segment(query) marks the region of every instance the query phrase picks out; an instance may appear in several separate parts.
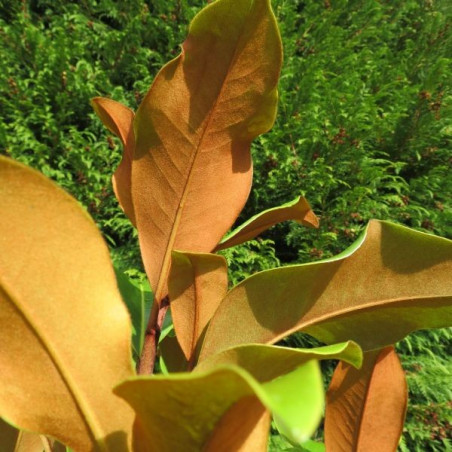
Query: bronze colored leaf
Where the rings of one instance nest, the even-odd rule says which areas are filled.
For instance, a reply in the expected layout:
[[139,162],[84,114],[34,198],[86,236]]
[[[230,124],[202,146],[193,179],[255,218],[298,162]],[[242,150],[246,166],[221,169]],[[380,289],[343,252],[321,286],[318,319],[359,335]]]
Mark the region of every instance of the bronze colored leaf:
[[232,247],[252,239],[275,224],[289,220],[294,220],[303,225],[309,227],[318,228],[319,224],[318,220],[311,208],[307,200],[303,197],[298,198],[281,206],[269,209],[254,216],[225,237],[215,249],[217,251]]
[[251,451],[256,452],[267,452],[268,435],[269,435],[271,417],[269,412],[256,396],[245,396],[237,402],[223,415],[207,441],[205,448],[205,452],[247,452]]
[[452,320],[452,241],[422,233],[388,222],[372,221],[361,238],[348,250],[335,258],[310,264],[289,266],[262,272],[252,276],[238,285],[227,294],[208,326],[200,356],[201,360],[232,346],[247,343],[273,343],[293,332],[303,330],[325,343],[333,343],[351,340],[356,342],[365,350],[380,348],[394,343],[416,329],[451,326]]
[[[130,379],[119,385],[115,392],[129,402],[136,412],[135,430],[141,436],[135,443],[135,451],[156,451],[160,452],[178,450],[190,451],[207,450],[216,451],[222,442],[232,450],[260,450],[267,441],[267,419],[262,406],[272,414],[284,432],[297,441],[306,441],[315,430],[323,414],[324,394],[322,379],[318,363],[319,359],[344,359],[356,365],[361,363],[361,351],[355,343],[345,343],[309,350],[290,350],[280,347],[262,346],[264,349],[234,350],[218,361],[204,362],[202,367],[190,373],[179,373]],[[233,430],[236,436],[225,440]],[[235,363],[244,364],[245,369],[238,367]],[[170,430],[172,434],[168,436],[163,433]],[[249,357],[256,357],[250,362],[246,362]]]
[[358,370],[343,362],[339,363],[334,373],[327,395],[327,400],[325,424],[325,441],[327,450],[334,452],[391,452],[396,450],[402,432],[407,403],[407,387],[404,372],[394,348],[390,346],[383,349],[365,353],[362,369]]
[[[262,411],[262,405],[254,400],[256,390],[261,396],[264,390],[245,372],[233,366],[216,368],[211,373],[177,373],[166,376],[156,375],[149,377],[140,377],[123,382],[114,391],[129,403],[136,411],[134,452],[170,452],[180,450],[191,452],[202,450],[213,451],[212,447],[218,443],[231,428],[237,426],[238,420],[242,422],[242,428],[235,432],[235,437],[231,440],[234,445],[245,444],[249,445],[251,451],[256,444],[258,451],[262,440],[261,435],[265,433],[265,443],[268,432],[262,431],[262,427],[267,426],[267,418]],[[237,403],[244,409],[242,415],[237,412]],[[250,445],[250,435],[256,442]],[[204,449],[210,443],[211,448]],[[232,409],[232,414],[227,412]],[[247,419],[243,418],[246,413]]]
[[225,259],[221,256],[210,254],[202,254],[173,252],[169,283],[170,307],[176,336],[188,362],[192,364],[195,358],[195,353],[198,342],[205,328],[227,292],[228,283],[227,278],[227,267]]
[[121,207],[134,225],[136,225],[134,211],[131,194],[131,180],[132,162],[135,145],[135,138],[133,128],[134,112],[130,109],[120,103],[107,98],[96,97],[90,101],[96,113],[106,127],[120,139],[124,147],[122,159],[112,178],[114,192],[118,200]]
[[123,447],[126,451],[133,420],[132,410],[111,392],[118,381],[133,375],[131,355],[131,326],[129,316],[118,291],[107,248],[94,223],[74,199],[41,174],[7,158],[0,158],[0,415],[21,428],[52,436],[77,451],[99,450],[108,451]]
[[256,136],[270,130],[275,118],[277,99],[277,85],[282,57],[281,43],[278,28],[268,0],[218,0],[205,7],[193,20],[181,54],[162,68],[138,110],[135,119],[136,145],[132,167],[132,196],[144,264],[158,305],[167,292],[167,282],[172,249],[196,252],[211,252],[234,222],[245,203],[249,193],[252,180],[252,164],[250,154],[250,143]]

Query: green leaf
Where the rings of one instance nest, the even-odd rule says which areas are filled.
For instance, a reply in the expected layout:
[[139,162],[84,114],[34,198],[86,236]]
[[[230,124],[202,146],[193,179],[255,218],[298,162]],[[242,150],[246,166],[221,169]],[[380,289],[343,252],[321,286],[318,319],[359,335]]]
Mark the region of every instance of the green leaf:
[[[234,440],[236,445],[244,443],[253,432],[262,416],[262,406],[272,413],[286,430],[298,438],[306,439],[316,429],[323,407],[323,391],[322,380],[317,361],[309,361],[291,373],[266,383],[261,384],[247,372],[236,366],[221,366],[207,372],[198,372],[142,377],[127,380],[115,388],[114,392],[128,402],[136,412],[135,432],[140,436],[134,443],[134,450],[139,451],[155,450],[164,451],[182,450],[186,451],[215,450],[207,446],[212,444],[212,432],[216,435],[225,435],[217,429],[231,431],[231,425],[239,423],[247,424],[247,419],[251,418],[255,420],[247,429],[242,429]],[[234,410],[235,404],[243,402],[250,403],[256,398],[261,402],[254,405],[252,410],[235,410],[235,416],[228,417],[229,409]],[[309,386],[301,394],[306,397],[304,406],[300,399],[294,396],[306,382]],[[261,444],[264,433],[266,445],[268,428],[254,440]],[[309,387],[314,394],[307,394]],[[171,430],[171,435],[162,434]],[[151,443],[154,449],[149,448]]]
[[452,241],[422,233],[391,223],[375,220],[370,222],[362,237],[348,250],[335,258],[310,264],[290,266],[262,272],[252,276],[231,290],[220,305],[208,327],[200,355],[200,360],[238,344],[249,343],[273,343],[295,331],[305,331],[327,344],[350,340],[356,341],[364,350],[370,350],[395,343],[409,333],[417,329],[442,327],[452,325]]
[[306,442],[315,431],[323,416],[324,402],[324,394],[322,377],[319,366],[317,361],[311,360],[302,365],[295,370],[287,374],[277,378],[265,384],[264,386],[272,402],[273,406],[274,421],[279,431],[291,441],[300,444]]
[[248,344],[236,346],[211,356],[197,365],[194,371],[205,371],[220,365],[231,364],[239,366],[248,372],[260,382],[269,381],[294,370],[300,365],[312,360],[317,360],[340,359],[350,364],[355,367],[360,367],[362,360],[362,352],[359,346],[353,342],[347,342],[309,349],[297,349],[259,344]]
[[258,381],[264,385],[274,404],[283,415],[275,415],[274,419],[279,431],[293,442],[301,445],[310,437],[322,418],[324,401],[322,378],[316,360],[335,359],[341,359],[356,367],[361,366],[362,356],[361,349],[355,343],[349,342],[324,347],[309,349],[293,349],[259,344],[241,345],[224,351],[212,356],[196,367],[195,371],[204,371],[220,365],[231,364],[237,365],[248,372]]
[[[114,392],[126,399],[136,411],[138,424],[144,428],[144,441],[152,441],[157,450],[176,450],[184,444],[184,450],[201,450],[214,430],[221,438],[223,429],[230,430],[232,419],[226,422],[226,413],[242,399],[250,396],[257,397],[260,402],[274,416],[280,430],[293,440],[302,443],[315,431],[322,416],[324,403],[323,385],[317,359],[343,359],[355,365],[360,365],[362,355],[358,346],[352,342],[307,350],[286,349],[282,347],[259,345],[240,346],[204,363],[193,372],[131,379],[120,385]],[[171,424],[172,436],[160,439],[158,433],[166,428],[165,423]],[[247,431],[242,431],[237,441],[246,441],[249,435],[255,432],[253,423]],[[257,422],[261,417],[259,403],[251,411]],[[243,401],[247,407],[251,402]],[[176,338],[167,337],[165,341]],[[236,416],[241,416],[239,409]],[[256,442],[262,438],[257,436]]]
[[232,247],[252,239],[270,227],[278,223],[289,220],[295,220],[304,226],[318,228],[318,220],[306,199],[300,196],[294,200],[278,207],[269,209],[254,216],[233,231],[221,240],[220,244],[214,249],[217,251]]
[[145,332],[147,321],[153,300],[153,294],[147,281],[137,281],[130,278],[123,272],[115,269],[116,276],[119,290],[124,301],[130,313],[132,321],[132,344],[135,355],[140,356],[144,341]]

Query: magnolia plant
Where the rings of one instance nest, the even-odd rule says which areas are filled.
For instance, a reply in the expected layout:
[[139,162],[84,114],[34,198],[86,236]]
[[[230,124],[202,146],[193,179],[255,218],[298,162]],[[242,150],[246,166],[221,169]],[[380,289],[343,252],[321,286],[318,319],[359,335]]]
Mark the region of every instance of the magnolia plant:
[[[228,291],[226,260],[215,252],[251,239],[278,221],[293,220],[312,228],[319,222],[304,197],[257,215],[226,236],[248,198],[252,181],[251,140],[272,128],[276,113],[278,80],[282,58],[281,40],[269,0],[216,0],[201,11],[192,22],[180,55],[162,68],[136,113],[111,99],[95,98],[92,105],[103,123],[124,145],[123,159],[113,175],[113,188],[120,205],[137,230],[143,261],[153,295],[152,307],[147,310],[149,293],[112,268],[107,248],[93,221],[73,198],[38,172],[0,156],[0,434],[2,451],[58,451],[68,447],[75,451],[266,451],[271,423],[295,450],[313,447],[309,440],[321,421],[325,403],[319,360],[339,360],[326,396],[325,443],[327,451],[392,451],[398,446],[408,397],[404,375],[393,345],[415,329],[451,326],[452,283],[452,242],[383,221],[371,221],[360,238],[345,252],[329,260],[274,269],[255,274]],[[292,349],[271,345],[299,330],[313,336],[327,345],[311,349]],[[152,374],[158,357],[162,373]]]

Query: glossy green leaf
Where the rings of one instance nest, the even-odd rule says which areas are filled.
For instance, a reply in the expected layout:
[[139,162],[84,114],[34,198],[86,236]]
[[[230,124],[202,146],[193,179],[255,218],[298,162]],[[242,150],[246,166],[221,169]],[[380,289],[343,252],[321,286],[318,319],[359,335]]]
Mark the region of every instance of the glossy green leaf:
[[164,373],[175,372],[183,372],[188,370],[188,361],[185,356],[181,348],[178,340],[176,336],[172,335],[168,335],[159,343],[160,359],[161,367]]
[[252,276],[231,290],[220,305],[209,325],[200,355],[200,360],[232,346],[245,343],[273,343],[295,331],[304,331],[327,343],[354,340],[366,351],[395,343],[409,333],[418,329],[442,327],[452,325],[452,241],[422,233],[391,223],[375,220],[370,222],[362,237],[348,250],[335,258],[310,264],[290,266],[262,272]]
[[[184,443],[187,451],[198,450],[205,445],[212,431],[217,429],[217,424],[223,419],[222,429],[230,430],[233,417],[226,423],[223,418],[231,407],[244,397],[255,396],[272,414],[280,429],[294,441],[303,442],[313,433],[322,416],[324,403],[323,385],[317,359],[344,359],[355,365],[360,365],[361,352],[357,344],[347,343],[308,350],[294,350],[281,347],[253,345],[240,347],[204,363],[192,373],[171,374],[166,376],[144,377],[127,381],[119,386],[116,392],[130,403],[137,413],[137,422],[144,431],[145,441],[152,441],[158,451],[177,450]],[[245,442],[254,431],[255,424],[251,424],[239,441]],[[173,434],[168,438],[157,433],[171,424]],[[255,418],[257,423],[262,414],[256,404]],[[137,450],[149,450],[136,444]],[[258,435],[256,441],[261,442],[262,436]],[[249,407],[250,401],[244,404]]]
[[273,380],[264,385],[273,404],[274,421],[279,431],[291,441],[300,444],[306,442],[315,431],[323,416],[324,402],[324,394],[322,377],[318,363],[312,359],[289,373]]
[[265,386],[269,396],[274,398],[273,403],[279,406],[278,412],[283,413],[283,417],[275,415],[274,419],[279,431],[295,443],[302,444],[309,438],[322,418],[324,401],[322,378],[315,360],[340,359],[357,367],[361,366],[362,354],[361,349],[354,343],[349,342],[311,349],[293,349],[274,346],[255,344],[237,346],[219,353],[200,363],[195,371],[210,369],[220,365],[229,364],[237,365],[248,372],[260,383],[268,382]]
[[131,327],[129,315],[121,299],[107,247],[94,222],[74,199],[41,174],[0,155],[0,416],[22,429],[38,432],[54,437],[78,451],[98,450],[109,451],[113,447],[127,449],[131,434],[133,414],[131,408],[111,392],[117,382],[133,375],[131,355]]
[[[298,437],[312,434],[323,405],[321,396],[311,398],[307,401],[316,404],[312,406],[303,405],[303,415],[298,414],[298,419],[304,421],[307,425],[298,424],[294,428],[292,409],[301,407],[301,402],[294,406],[289,397],[289,392],[297,389],[305,382],[299,378],[305,378],[308,383],[315,381],[317,387],[311,388],[318,394],[317,388],[322,388],[322,379],[316,362],[312,361],[302,365],[292,373],[281,377],[281,381],[275,380],[262,384],[258,382],[247,372],[236,366],[220,366],[208,372],[201,372],[172,374],[165,376],[139,377],[124,382],[115,389],[115,393],[122,397],[134,408],[136,415],[135,428],[140,434],[140,439],[133,444],[137,452],[156,450],[163,452],[176,450],[198,451],[207,445],[211,434],[231,408],[245,398],[253,396]],[[246,423],[245,413],[257,420],[248,429],[240,431],[241,438],[235,438],[238,443],[245,442],[263,415],[257,404],[251,412],[244,410],[241,417],[240,411],[230,422],[241,420]],[[257,441],[262,444],[262,438],[258,437]],[[221,427],[228,430],[228,424]],[[163,434],[171,430],[171,435]],[[305,372],[299,370],[305,366]]]
[[125,274],[121,271],[115,269],[116,276],[119,290],[124,301],[130,313],[132,322],[132,344],[135,355],[140,356],[144,341],[145,331],[148,318],[153,300],[153,295],[150,289],[149,283],[132,280]]
[[320,442],[312,440],[307,441],[301,445],[295,446],[287,440],[287,439],[280,435],[273,435],[270,439],[268,446],[268,452],[325,452],[325,445]]
[[289,220],[294,220],[303,225],[309,227],[317,228],[319,224],[318,220],[306,199],[300,196],[294,200],[281,206],[269,209],[254,216],[234,230],[224,238],[220,242],[214,250],[217,251],[232,247],[252,239],[270,227],[278,223]]
[[211,356],[198,364],[194,371],[205,371],[220,365],[231,364],[239,366],[248,372],[260,382],[268,381],[295,370],[298,366],[312,360],[318,360],[339,359],[344,361],[355,367],[360,367],[362,360],[362,352],[360,348],[356,343],[350,342],[336,344],[309,349],[296,349],[284,347],[259,344],[248,344],[236,346]]

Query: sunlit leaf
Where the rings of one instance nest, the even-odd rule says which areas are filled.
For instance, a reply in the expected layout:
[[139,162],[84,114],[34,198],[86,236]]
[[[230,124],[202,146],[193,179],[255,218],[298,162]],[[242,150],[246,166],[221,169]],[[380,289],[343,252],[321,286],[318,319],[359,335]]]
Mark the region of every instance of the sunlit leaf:
[[215,311],[226,294],[228,285],[226,260],[221,256],[210,254],[202,254],[173,252],[169,283],[170,306],[176,335],[187,360],[192,363],[195,358],[195,353],[198,341]]
[[265,382],[292,371],[302,364],[312,360],[317,360],[340,359],[355,367],[360,367],[362,359],[362,353],[360,348],[356,343],[350,342],[337,344],[309,349],[296,349],[284,347],[259,344],[250,344],[240,345],[223,351],[210,357],[198,364],[194,371],[205,371],[213,368],[219,365],[230,364],[234,364],[242,368],[247,371],[260,382]]
[[339,363],[334,373],[327,395],[327,400],[325,424],[325,440],[328,450],[349,452],[360,451],[395,451],[402,432],[407,403],[407,387],[404,373],[397,355],[393,347],[387,347],[382,350],[366,352],[362,368],[358,370],[343,362]]
[[134,211],[131,194],[131,171],[135,140],[133,128],[134,112],[120,103],[106,98],[97,97],[92,99],[91,103],[96,113],[106,127],[120,139],[124,147],[122,159],[112,178],[114,191],[121,207],[134,225],[136,224]]
[[307,201],[303,196],[298,198],[281,206],[269,209],[261,213],[254,216],[225,237],[215,249],[217,251],[237,245],[250,240],[272,226],[278,223],[289,220],[294,220],[305,226],[317,228],[319,224],[318,220]]
[[131,356],[131,327],[128,313],[121,299],[107,248],[94,223],[76,201],[39,173],[4,157],[0,158],[0,415],[20,428],[52,436],[78,451],[88,451],[96,444],[98,448],[106,450],[111,441],[126,449],[134,415],[129,407],[112,393],[112,388],[118,381],[133,375]]
[[273,343],[293,332],[302,330],[329,344],[353,339],[365,350],[370,350],[395,343],[409,333],[418,329],[452,326],[452,241],[411,230],[401,226],[381,221],[372,221],[361,238],[348,250],[335,258],[310,264],[290,266],[262,272],[252,276],[231,290],[220,305],[208,327],[201,352],[201,359],[235,345],[246,343]]
[[280,36],[269,0],[219,0],[210,4],[197,15],[191,24],[180,55],[162,68],[135,115],[136,144],[132,166],[132,196],[144,264],[158,304],[165,294],[172,249],[210,253],[234,222],[245,203],[249,193],[252,179],[252,166],[250,154],[250,142],[258,135],[270,129],[276,115],[277,86],[282,56]]
[[[159,450],[163,452],[178,450],[191,451],[208,450],[214,452],[213,446],[219,443],[210,436],[213,431],[221,438],[241,423],[241,428],[235,431],[235,437],[229,441],[240,449],[245,443],[250,450],[262,450],[263,445],[267,445],[268,429],[263,429],[262,424],[267,425],[262,406],[293,431],[294,402],[289,399],[289,393],[302,385],[305,378],[307,383],[316,382],[315,386],[311,388],[316,395],[305,401],[311,405],[305,405],[302,415],[298,415],[298,420],[307,424],[298,423],[296,427],[305,435],[312,434],[318,420],[318,412],[322,410],[323,402],[317,389],[323,394],[322,381],[318,366],[314,360],[300,366],[293,372],[266,383],[259,383],[247,372],[236,366],[220,366],[208,372],[180,373],[163,376],[159,375],[131,379],[121,384],[115,389],[115,393],[124,398],[136,411],[135,430],[140,436],[134,443],[134,450],[138,452]],[[302,405],[297,398],[297,408]],[[234,410],[234,415],[228,413],[230,409]],[[237,408],[236,403],[240,404],[241,409]],[[171,430],[171,435],[164,434]],[[250,443],[250,435],[254,442]],[[212,448],[205,449],[209,444]]]
[[207,452],[227,451],[242,452],[267,452],[267,443],[270,426],[271,416],[269,412],[256,396],[247,396],[242,398],[231,407],[223,416],[215,427],[206,444],[204,450]]
[[315,361],[329,359],[341,359],[357,367],[361,365],[362,353],[359,347],[354,343],[349,342],[311,349],[293,349],[274,346],[255,344],[238,346],[214,355],[201,363],[194,371],[203,371],[224,364],[236,364],[248,372],[260,383],[269,382],[266,386],[269,396],[275,398],[274,403],[279,405],[278,412],[283,413],[283,418],[276,416],[275,421],[279,430],[293,442],[301,444],[308,440],[320,421],[323,415],[324,398],[322,380],[318,367]]

